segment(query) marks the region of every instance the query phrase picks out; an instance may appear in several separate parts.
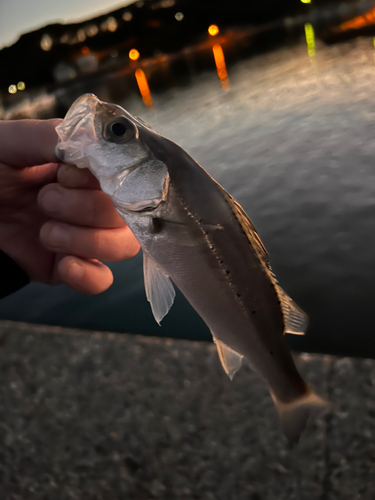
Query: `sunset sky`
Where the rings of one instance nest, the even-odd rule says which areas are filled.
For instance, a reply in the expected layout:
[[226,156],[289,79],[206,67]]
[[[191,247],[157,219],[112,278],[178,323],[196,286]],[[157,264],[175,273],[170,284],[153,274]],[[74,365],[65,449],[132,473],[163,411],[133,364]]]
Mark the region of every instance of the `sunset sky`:
[[16,0],[10,1],[0,0],[0,49],[5,46],[12,45],[20,35],[54,22],[72,22],[91,18],[96,14],[103,14],[130,4],[135,2],[132,0],[53,0]]

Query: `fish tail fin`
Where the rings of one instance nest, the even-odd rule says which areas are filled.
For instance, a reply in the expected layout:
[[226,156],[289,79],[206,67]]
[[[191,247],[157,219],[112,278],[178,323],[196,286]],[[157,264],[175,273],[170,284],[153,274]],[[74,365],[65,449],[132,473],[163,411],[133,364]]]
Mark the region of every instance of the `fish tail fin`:
[[271,395],[281,422],[284,434],[292,445],[296,445],[299,441],[301,435],[305,428],[310,417],[314,418],[322,412],[331,408],[331,404],[313,392],[311,389],[307,388],[307,392],[298,398],[287,403],[280,401],[271,391]]

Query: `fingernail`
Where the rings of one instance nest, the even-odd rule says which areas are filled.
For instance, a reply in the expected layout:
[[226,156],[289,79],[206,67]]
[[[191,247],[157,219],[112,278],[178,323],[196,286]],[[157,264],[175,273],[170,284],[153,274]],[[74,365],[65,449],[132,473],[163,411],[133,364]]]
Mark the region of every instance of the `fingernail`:
[[55,189],[50,189],[43,194],[40,199],[40,203],[43,209],[50,214],[54,215],[61,212],[61,206],[60,201],[62,197],[62,193]]
[[66,228],[59,225],[53,225],[51,229],[50,230],[48,237],[50,244],[57,247],[66,246],[69,240],[69,233],[66,229]]
[[84,273],[84,269],[82,265],[76,261],[71,262],[71,263],[67,272],[67,276],[70,280],[74,281],[78,280],[82,277]]

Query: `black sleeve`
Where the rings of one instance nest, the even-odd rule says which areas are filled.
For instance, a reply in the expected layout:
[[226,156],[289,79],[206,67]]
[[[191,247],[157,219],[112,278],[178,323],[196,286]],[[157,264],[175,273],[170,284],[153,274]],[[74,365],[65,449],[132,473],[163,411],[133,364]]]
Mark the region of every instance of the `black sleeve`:
[[29,283],[29,278],[27,274],[6,254],[0,250],[0,299],[16,291]]

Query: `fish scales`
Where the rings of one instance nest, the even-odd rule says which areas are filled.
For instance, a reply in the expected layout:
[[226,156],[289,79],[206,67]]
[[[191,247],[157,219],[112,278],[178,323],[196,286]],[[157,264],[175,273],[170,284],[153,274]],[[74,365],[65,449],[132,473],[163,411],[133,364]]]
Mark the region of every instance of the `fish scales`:
[[144,253],[145,289],[156,320],[160,322],[173,303],[174,291],[169,279],[179,288],[210,329],[218,348],[219,357],[230,378],[240,367],[242,356],[260,373],[267,382],[286,435],[291,442],[297,442],[309,416],[328,406],[324,400],[311,391],[298,373],[284,338],[285,331],[302,334],[307,325],[306,316],[280,288],[269,266],[267,253],[253,226],[241,208],[225,190],[218,184],[182,149],[118,106],[100,102],[94,95],[84,95],[73,104],[64,121],[57,129],[60,140],[58,151],[64,161],[73,163],[82,168],[90,168],[140,243]]

